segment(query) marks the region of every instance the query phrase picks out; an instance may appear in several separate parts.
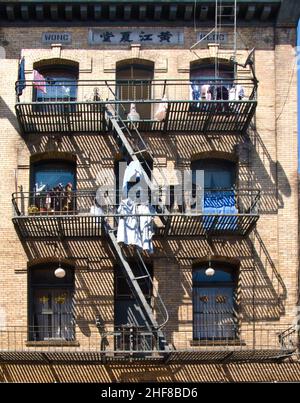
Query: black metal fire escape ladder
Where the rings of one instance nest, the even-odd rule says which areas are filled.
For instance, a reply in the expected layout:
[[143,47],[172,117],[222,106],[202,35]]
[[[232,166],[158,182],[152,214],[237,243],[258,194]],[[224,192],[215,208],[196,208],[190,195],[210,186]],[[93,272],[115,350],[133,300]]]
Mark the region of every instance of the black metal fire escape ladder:
[[[127,279],[137,299],[144,314],[146,326],[153,335],[157,342],[158,349],[166,351],[170,349],[164,335],[162,330],[169,318],[168,312],[157,290],[155,290],[157,304],[156,308],[159,319],[159,322],[156,318],[153,311],[144,294],[141,287],[140,282],[146,280],[152,285],[152,291],[155,288],[150,274],[141,254],[137,249],[136,255],[142,275],[136,276],[131,266],[125,257],[120,246],[117,241],[116,229],[111,227],[107,220],[104,224],[105,230],[110,240],[111,245],[117,255],[117,257],[123,268]],[[134,123],[130,124],[134,132],[134,136],[113,105],[106,109],[107,119],[111,122],[117,137],[121,142],[127,151],[133,161],[138,161],[146,183],[148,187],[151,191],[157,191],[159,185],[155,178],[152,182],[143,166],[149,167],[149,157],[152,164],[155,159],[143,139]],[[166,183],[163,171],[159,173]],[[157,163],[156,168],[159,170]]]

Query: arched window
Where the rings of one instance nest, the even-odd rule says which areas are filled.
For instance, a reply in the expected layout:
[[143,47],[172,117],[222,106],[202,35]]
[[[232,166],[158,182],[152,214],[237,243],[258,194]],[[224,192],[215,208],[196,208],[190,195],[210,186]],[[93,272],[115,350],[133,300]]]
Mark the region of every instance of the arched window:
[[[117,65],[116,75],[117,85],[117,97],[118,99],[135,103],[135,101],[144,100],[148,100],[152,98],[152,89],[151,85],[154,74],[154,63],[148,62],[143,63],[140,61],[131,61],[129,62],[119,62]],[[140,119],[151,119],[151,103],[137,103],[136,106],[137,113],[140,115]],[[130,110],[130,102],[124,105],[125,110],[120,110],[119,112],[123,118],[126,118]]]
[[74,282],[74,268],[61,264],[66,273],[65,277],[61,278],[56,277],[54,273],[59,264],[54,262],[35,266],[29,268],[29,321],[30,325],[29,332],[30,340],[38,341],[55,340],[74,340],[74,320],[73,304]]
[[51,159],[49,156],[49,159],[43,159],[32,162],[31,167],[31,181],[30,185],[31,191],[31,205],[35,205],[38,209],[40,213],[61,212],[69,212],[75,209],[75,199],[72,195],[76,188],[76,163],[74,158],[69,160],[59,159]]
[[218,158],[205,158],[197,160],[191,162],[191,167],[193,174],[193,183],[196,183],[196,171],[204,171],[204,185],[205,189],[231,189],[235,186],[236,178],[236,163],[232,161],[227,160]]
[[192,63],[190,71],[190,78],[192,85],[192,93],[193,99],[198,100],[200,99],[205,100],[229,100],[229,92],[233,84],[234,76],[234,71],[232,66],[228,64],[220,64],[218,67],[217,72],[213,64],[205,63]]
[[206,270],[209,266],[208,262],[194,268],[193,273],[193,338],[198,340],[233,339],[237,337],[236,293],[236,287],[237,281],[236,268],[227,264],[212,262],[212,266],[215,271],[213,276],[206,275]]
[[78,69],[74,66],[54,64],[55,65],[45,65],[38,67],[35,69],[38,73],[38,81],[34,81],[33,100],[39,102],[50,102],[77,101],[77,91]]

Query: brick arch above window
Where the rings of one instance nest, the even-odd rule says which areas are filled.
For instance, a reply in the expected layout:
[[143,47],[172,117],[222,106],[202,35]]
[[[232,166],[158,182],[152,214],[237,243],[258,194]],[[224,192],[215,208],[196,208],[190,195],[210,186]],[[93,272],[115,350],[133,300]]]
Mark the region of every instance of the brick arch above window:
[[52,151],[46,151],[48,152],[36,153],[31,155],[30,158],[30,164],[33,164],[44,161],[62,161],[76,164],[77,162],[77,158],[76,154],[68,152]]
[[199,160],[210,159],[217,159],[230,161],[236,163],[238,163],[238,155],[235,153],[223,152],[225,151],[210,150],[212,151],[206,151],[197,153],[192,155],[191,158],[191,162]]
[[71,73],[77,76],[78,78],[79,70],[79,62],[74,60],[69,59],[57,58],[50,58],[48,59],[42,59],[34,62],[33,65],[33,69],[35,69],[42,73],[47,72],[53,70],[63,70],[67,72]]

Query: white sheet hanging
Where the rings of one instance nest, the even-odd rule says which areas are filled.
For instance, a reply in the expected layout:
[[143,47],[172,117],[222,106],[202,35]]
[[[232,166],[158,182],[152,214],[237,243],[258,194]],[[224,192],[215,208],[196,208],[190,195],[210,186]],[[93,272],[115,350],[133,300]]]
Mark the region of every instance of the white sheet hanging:
[[168,107],[167,98],[168,97],[164,96],[161,101],[158,105],[157,111],[156,112],[154,116],[155,120],[160,121],[161,121],[165,120],[167,112]]
[[117,209],[118,214],[123,215],[119,219],[118,227],[117,232],[117,243],[123,243],[127,245],[135,245],[139,247],[143,247],[142,246],[141,234],[139,226],[139,219],[137,215],[136,207],[136,203],[131,200],[132,199],[126,199],[121,201],[118,211]]
[[143,176],[143,170],[140,162],[136,160],[137,161],[131,161],[129,165],[126,168],[125,173],[124,171],[123,186],[123,192],[126,192],[127,184],[127,183],[137,179],[140,178],[140,180]]

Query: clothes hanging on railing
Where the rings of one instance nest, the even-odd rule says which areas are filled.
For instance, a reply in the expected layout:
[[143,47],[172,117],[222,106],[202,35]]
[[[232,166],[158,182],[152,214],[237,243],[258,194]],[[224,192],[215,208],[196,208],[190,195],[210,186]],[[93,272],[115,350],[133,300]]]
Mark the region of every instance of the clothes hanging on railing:
[[131,161],[129,165],[126,168],[124,173],[123,184],[123,192],[126,193],[128,183],[138,179],[142,180],[143,176],[143,169],[140,162],[137,160],[133,161]]
[[[220,230],[233,230],[237,229],[237,218],[238,210],[236,207],[235,194],[233,190],[231,191],[204,191],[203,215],[218,215],[220,216],[217,223],[214,222],[216,228]],[[204,222],[205,227],[209,228],[213,221],[209,216]],[[224,215],[232,215],[233,217],[228,218],[224,218]]]
[[153,207],[148,205],[142,204],[141,204],[137,206],[137,210],[138,214],[148,214],[139,216],[139,228],[141,235],[142,244],[142,248],[143,250],[147,250],[149,253],[153,253],[153,244],[152,240],[153,234],[153,217],[151,214],[155,213]]
[[135,103],[131,103],[130,107],[130,111],[127,116],[127,119],[133,122],[135,121],[139,121],[140,120],[140,116],[136,109],[136,107]]
[[156,112],[154,116],[155,120],[160,121],[161,121],[165,120],[167,113],[168,105],[167,101],[167,97],[165,96],[164,96],[161,101],[158,105],[157,111]]
[[234,100],[242,100],[245,96],[245,91],[243,86],[241,85],[237,85],[232,87],[231,87],[229,91],[229,100],[233,101]]
[[211,89],[210,85],[204,84],[206,85],[201,85],[201,99],[204,100],[210,101],[212,98]]
[[47,93],[46,86],[46,82],[45,77],[36,70],[33,70],[33,86],[38,90],[44,93],[45,94]]
[[26,87],[25,74],[25,59],[23,56],[19,62],[18,71],[18,83],[16,89],[16,91],[18,96],[22,95],[23,91]]
[[119,219],[117,233],[117,243],[123,243],[127,245],[134,245],[142,248],[142,242],[141,235],[139,227],[139,222],[137,214],[137,206],[135,202],[128,198],[123,200],[122,200],[118,209],[116,212],[122,216]]
[[153,253],[153,245],[152,241],[153,233],[153,216],[154,210],[147,204],[138,204],[130,199],[128,198],[121,201],[120,205],[117,211],[121,216],[119,219],[117,233],[117,242],[136,246],[150,253]]

